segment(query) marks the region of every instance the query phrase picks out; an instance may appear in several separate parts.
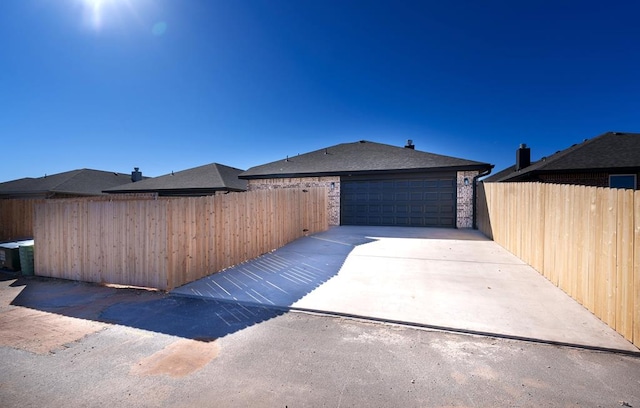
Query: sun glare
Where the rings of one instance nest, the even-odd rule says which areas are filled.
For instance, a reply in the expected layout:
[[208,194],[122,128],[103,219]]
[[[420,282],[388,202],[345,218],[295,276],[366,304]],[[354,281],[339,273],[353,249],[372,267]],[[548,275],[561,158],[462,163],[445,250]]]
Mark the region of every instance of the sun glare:
[[82,23],[84,27],[96,32],[109,28],[122,27],[125,25],[133,24],[137,27],[148,27],[152,36],[163,36],[167,30],[167,22],[159,19],[150,20],[149,17],[158,9],[154,7],[154,0],[67,0],[77,7],[82,14]]
[[119,6],[125,5],[130,7],[129,0],[77,0],[83,8],[84,20],[87,25],[96,30],[99,30],[103,27],[105,16],[108,12],[113,11]]
[[104,4],[109,0],[80,0],[84,8],[84,14],[85,20],[89,25],[95,29],[100,29],[102,26],[102,11]]

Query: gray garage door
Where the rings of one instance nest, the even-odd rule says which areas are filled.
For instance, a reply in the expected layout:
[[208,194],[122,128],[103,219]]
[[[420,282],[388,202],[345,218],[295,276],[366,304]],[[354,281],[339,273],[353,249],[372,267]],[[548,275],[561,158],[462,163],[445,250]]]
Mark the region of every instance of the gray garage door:
[[436,176],[432,175],[428,177],[412,177],[402,176],[371,179],[345,178],[341,179],[341,225],[415,226],[424,227],[456,227],[456,186],[455,175],[448,174]]

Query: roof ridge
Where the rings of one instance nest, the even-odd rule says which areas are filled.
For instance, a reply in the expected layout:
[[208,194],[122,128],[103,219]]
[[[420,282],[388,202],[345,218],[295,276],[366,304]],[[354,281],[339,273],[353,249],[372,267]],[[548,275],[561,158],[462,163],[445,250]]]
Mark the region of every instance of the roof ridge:
[[54,191],[58,189],[58,187],[59,187],[76,177],[81,172],[86,169],[74,169],[76,170],[72,170],[65,172],[59,173],[48,176],[45,175],[44,178],[63,175],[66,173],[74,173],[67,176],[69,177],[65,176],[59,182],[53,185],[49,188],[50,191]]
[[217,167],[222,167],[229,168],[231,169],[244,171],[245,170],[236,167],[223,164],[216,162],[212,163],[209,163],[215,165]]
[[548,162],[555,161],[569,153],[573,152],[580,149],[589,144],[593,143],[593,141],[598,139],[608,134],[606,133],[601,135],[594,137],[590,139],[585,139],[581,142],[572,144],[572,145],[562,150],[557,151],[550,156],[542,156],[541,160],[548,158],[552,158],[552,160],[545,160]]
[[411,148],[383,143],[361,140],[353,142],[347,142],[317,149],[294,156],[251,167],[239,176],[244,179],[257,178],[264,178],[268,176],[287,177],[298,176],[325,175],[351,174],[355,172],[414,172],[439,169],[441,171],[445,169],[476,167],[486,168],[489,164],[467,159],[424,151]]
[[226,181],[222,174],[221,174],[219,166],[217,163],[213,163],[213,167],[218,178],[222,181],[222,185],[226,187],[227,185]]

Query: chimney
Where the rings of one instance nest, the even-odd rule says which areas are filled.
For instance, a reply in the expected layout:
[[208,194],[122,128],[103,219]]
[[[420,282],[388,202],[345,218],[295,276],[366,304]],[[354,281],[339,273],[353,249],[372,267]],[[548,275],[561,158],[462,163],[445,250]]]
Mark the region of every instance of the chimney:
[[410,149],[414,149],[413,150],[415,149],[415,145],[414,145],[412,140],[407,140],[407,144],[403,147]]
[[519,148],[516,153],[516,172],[530,166],[531,162],[530,153],[530,148],[527,147],[526,144],[521,144]]
[[141,181],[142,179],[142,173],[140,172],[138,167],[134,167],[134,171],[131,174],[131,181],[134,182]]

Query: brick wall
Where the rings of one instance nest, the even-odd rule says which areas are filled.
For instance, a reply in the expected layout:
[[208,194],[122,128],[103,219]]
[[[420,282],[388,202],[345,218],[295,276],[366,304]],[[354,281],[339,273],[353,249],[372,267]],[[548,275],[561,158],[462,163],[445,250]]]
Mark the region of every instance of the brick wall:
[[[538,176],[541,182],[559,184],[567,184],[600,187],[609,187],[609,175],[612,173],[602,172],[590,172],[588,173],[577,173],[555,174],[542,174]],[[636,174],[636,182],[637,184],[636,189],[640,189],[640,176]]]
[[[473,224],[473,178],[480,173],[477,171],[459,171],[456,178],[457,186],[457,213],[456,228],[472,228]],[[464,180],[467,179],[468,183],[466,185]]]
[[340,224],[340,176],[332,176],[330,177],[316,177],[294,178],[262,179],[248,180],[248,191],[283,188],[299,188],[324,187],[328,189],[328,204],[329,226],[336,226]]

